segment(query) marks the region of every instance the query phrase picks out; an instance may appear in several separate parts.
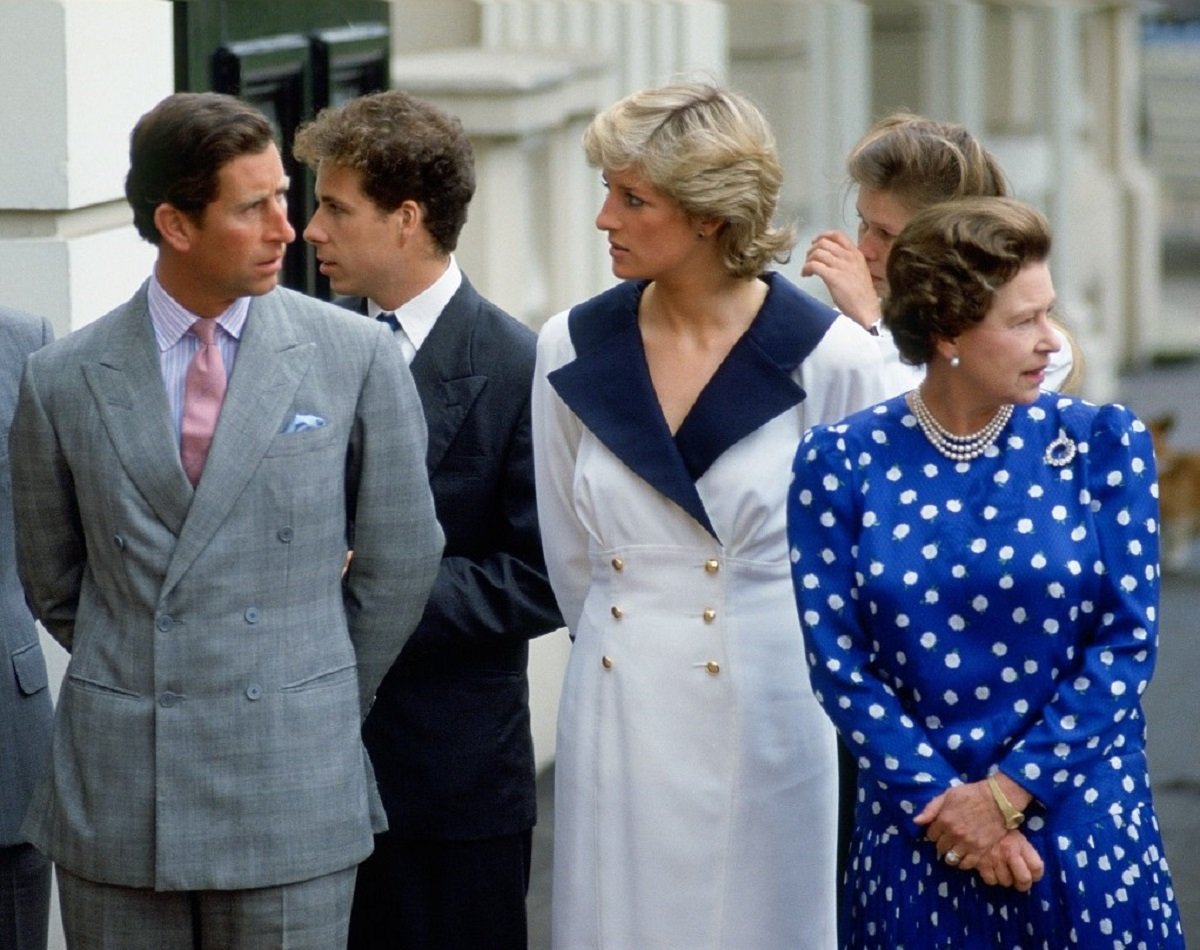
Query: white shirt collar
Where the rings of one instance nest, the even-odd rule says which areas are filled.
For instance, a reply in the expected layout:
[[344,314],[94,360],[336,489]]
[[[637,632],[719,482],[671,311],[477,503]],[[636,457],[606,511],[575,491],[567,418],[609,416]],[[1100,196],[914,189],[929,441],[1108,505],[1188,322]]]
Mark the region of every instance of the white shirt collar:
[[[438,318],[462,283],[462,274],[454,256],[450,255],[447,268],[434,283],[395,311],[397,319],[414,348],[418,350],[430,333]],[[374,318],[384,310],[375,301],[367,299],[367,314]]]

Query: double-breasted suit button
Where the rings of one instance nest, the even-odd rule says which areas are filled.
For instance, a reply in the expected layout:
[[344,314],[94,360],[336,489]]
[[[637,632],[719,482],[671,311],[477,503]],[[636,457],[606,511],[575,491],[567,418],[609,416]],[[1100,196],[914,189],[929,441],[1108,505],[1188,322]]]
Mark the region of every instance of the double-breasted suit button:
[[624,562],[622,558],[618,557],[614,557],[611,561],[611,565],[614,570],[619,572],[623,570],[624,566]]
[[605,655],[601,659],[601,664],[605,670],[612,670],[614,663],[610,656]]
[[113,536],[113,543],[119,550],[123,550],[125,547],[125,540],[122,535],[117,534]]
[[252,683],[247,688],[245,692],[246,697],[251,701],[255,701],[261,698],[263,694],[262,686],[256,683]]
[[715,675],[719,674],[721,668],[719,662],[711,660],[705,664],[706,671],[711,675]]
[[246,609],[244,613],[244,619],[249,624],[256,624],[260,618],[259,608],[251,606]]
[[611,613],[614,619],[620,620],[623,616],[623,610],[618,606],[615,605],[611,607]]
[[716,619],[716,609],[708,608],[703,611],[702,616],[705,623],[711,624]]
[[720,569],[720,563],[716,558],[706,560],[704,567],[705,571],[710,574],[716,574]]
[[158,616],[156,619],[156,628],[161,632],[167,632],[173,627],[173,619],[168,615],[164,614]]
[[277,533],[277,536],[280,541],[284,543],[288,543],[293,539],[294,535],[293,529],[289,526],[286,526],[279,529]]
[[170,692],[165,692],[159,695],[159,705],[165,708],[170,708],[177,704],[180,698],[178,695]]

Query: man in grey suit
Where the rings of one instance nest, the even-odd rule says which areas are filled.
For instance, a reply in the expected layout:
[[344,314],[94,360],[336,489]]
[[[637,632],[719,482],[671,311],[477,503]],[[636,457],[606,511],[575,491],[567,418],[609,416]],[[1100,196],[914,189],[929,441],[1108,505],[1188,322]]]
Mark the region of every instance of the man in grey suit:
[[452,256],[475,186],[473,151],[458,119],[425,102],[395,90],[362,97],[322,113],[296,135],[296,155],[316,170],[318,208],[304,234],[346,306],[394,321],[395,340],[410,362],[430,433],[426,466],[447,545],[433,592],[417,630],[386,677],[363,731],[390,823],[371,857],[360,867],[351,924],[350,947],[416,950],[519,950],[527,945],[525,905],[535,813],[535,781],[526,671],[529,639],[562,626],[541,551],[533,486],[530,401],[536,335],[476,292]]
[[16,571],[7,437],[16,403],[19,380],[27,356],[54,338],[47,320],[0,307],[0,640],[7,663],[0,672],[0,834],[0,946],[6,950],[46,950],[50,900],[50,862],[22,838],[20,830],[33,786],[41,774],[48,749],[53,712],[46,667],[35,624],[26,604]]
[[[72,948],[335,948],[345,941],[355,870],[385,822],[359,732],[376,687],[420,617],[443,547],[423,466],[426,434],[412,380],[386,329],[276,286],[285,247],[295,236],[286,219],[286,179],[268,121],[228,95],[181,93],[161,101],[133,129],[126,191],[139,232],[158,247],[156,271],[128,303],[34,355],[27,364],[11,436],[20,575],[35,613],[72,655],[60,695],[47,776],[35,796],[23,830],[57,864],[65,930]],[[201,474],[180,461],[194,411],[192,368],[203,359],[211,397],[213,365],[223,367],[227,386]],[[342,576],[349,545],[357,555]]]

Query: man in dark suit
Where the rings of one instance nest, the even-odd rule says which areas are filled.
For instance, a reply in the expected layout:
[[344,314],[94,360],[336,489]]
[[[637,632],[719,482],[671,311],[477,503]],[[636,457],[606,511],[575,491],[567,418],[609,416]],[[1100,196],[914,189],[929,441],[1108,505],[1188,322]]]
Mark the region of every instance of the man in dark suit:
[[[57,865],[66,937],[72,948],[332,948],[346,940],[355,871],[385,823],[359,730],[376,688],[416,624],[440,562],[442,540],[424,470],[425,430],[412,378],[384,329],[276,285],[286,244],[295,237],[286,217],[287,179],[266,117],[229,95],[181,93],[166,98],[140,120],[132,133],[126,190],[139,232],[158,248],[155,271],[133,298],[107,315],[38,351],[27,360],[11,437],[19,573],[38,618],[71,655],[59,700],[46,778],[34,796],[23,830]],[[350,532],[357,555],[343,573]]]
[[393,323],[397,343],[409,359],[429,429],[428,473],[447,544],[433,593],[418,628],[387,676],[363,730],[389,818],[389,831],[377,837],[375,854],[360,868],[351,926],[351,947],[509,950],[526,946],[525,898],[535,811],[535,782],[526,672],[529,639],[562,625],[545,572],[536,518],[530,436],[530,396],[536,335],[476,293],[452,257],[474,188],[473,152],[457,118],[397,90],[361,98],[324,113],[298,133],[295,154],[316,170],[318,208],[303,236],[315,247],[321,270],[349,306]]
[[0,777],[0,946],[8,950],[45,950],[50,906],[50,862],[23,839],[19,831],[35,783],[40,776],[49,747],[53,711],[50,696],[46,666],[34,622],[26,604],[16,570],[12,503],[7,439],[16,403],[20,376],[27,356],[54,338],[47,320],[0,307],[0,642],[2,646],[0,674]]

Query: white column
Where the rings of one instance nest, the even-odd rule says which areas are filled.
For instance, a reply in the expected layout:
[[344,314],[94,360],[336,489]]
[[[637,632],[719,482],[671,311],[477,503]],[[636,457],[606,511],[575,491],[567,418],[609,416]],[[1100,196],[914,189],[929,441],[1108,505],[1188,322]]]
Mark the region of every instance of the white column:
[[1111,161],[1121,193],[1121,224],[1118,230],[1123,242],[1119,255],[1124,281],[1122,303],[1122,358],[1129,364],[1145,364],[1164,341],[1161,316],[1162,271],[1161,252],[1163,222],[1159,203],[1159,181],[1141,158],[1138,125],[1143,110],[1139,12],[1135,0],[1119,0],[1097,14],[1098,28],[1107,56],[1110,94],[1106,101]]
[[160,0],[6,0],[0,8],[0,126],[6,130],[5,160],[0,165],[0,302],[50,317],[60,335],[95,318],[128,297],[148,273],[154,256],[151,247],[136,237],[123,195],[129,133],[141,114],[174,88],[171,7]]
[[481,11],[481,45],[489,50],[588,51],[603,57],[614,65],[600,96],[606,104],[640,88],[661,84],[681,74],[702,74],[723,83],[728,73],[726,55],[727,5],[716,0],[475,0]]
[[606,68],[593,57],[455,49],[396,57],[392,65],[393,85],[450,110],[460,118],[476,150],[477,188],[459,250],[460,261],[481,292],[535,328],[551,313],[596,292],[612,280],[602,280],[596,263],[602,243],[591,224],[598,202],[597,175],[587,168],[578,137],[584,124],[603,104],[598,94]]
[[983,126],[986,18],[984,5],[968,0],[926,3],[926,13],[929,23],[928,43],[918,61],[922,72],[923,101],[920,110],[940,119],[957,122],[973,130]]
[[[847,201],[845,155],[870,124],[870,21],[868,5],[850,0],[741,0],[730,23],[730,57],[731,85],[751,96],[766,113],[775,132],[785,175],[779,218],[797,224],[800,239],[791,263],[781,269],[798,282],[804,246],[820,230],[852,227],[853,214]],[[819,296],[826,292],[818,280],[804,280],[805,289]]]

